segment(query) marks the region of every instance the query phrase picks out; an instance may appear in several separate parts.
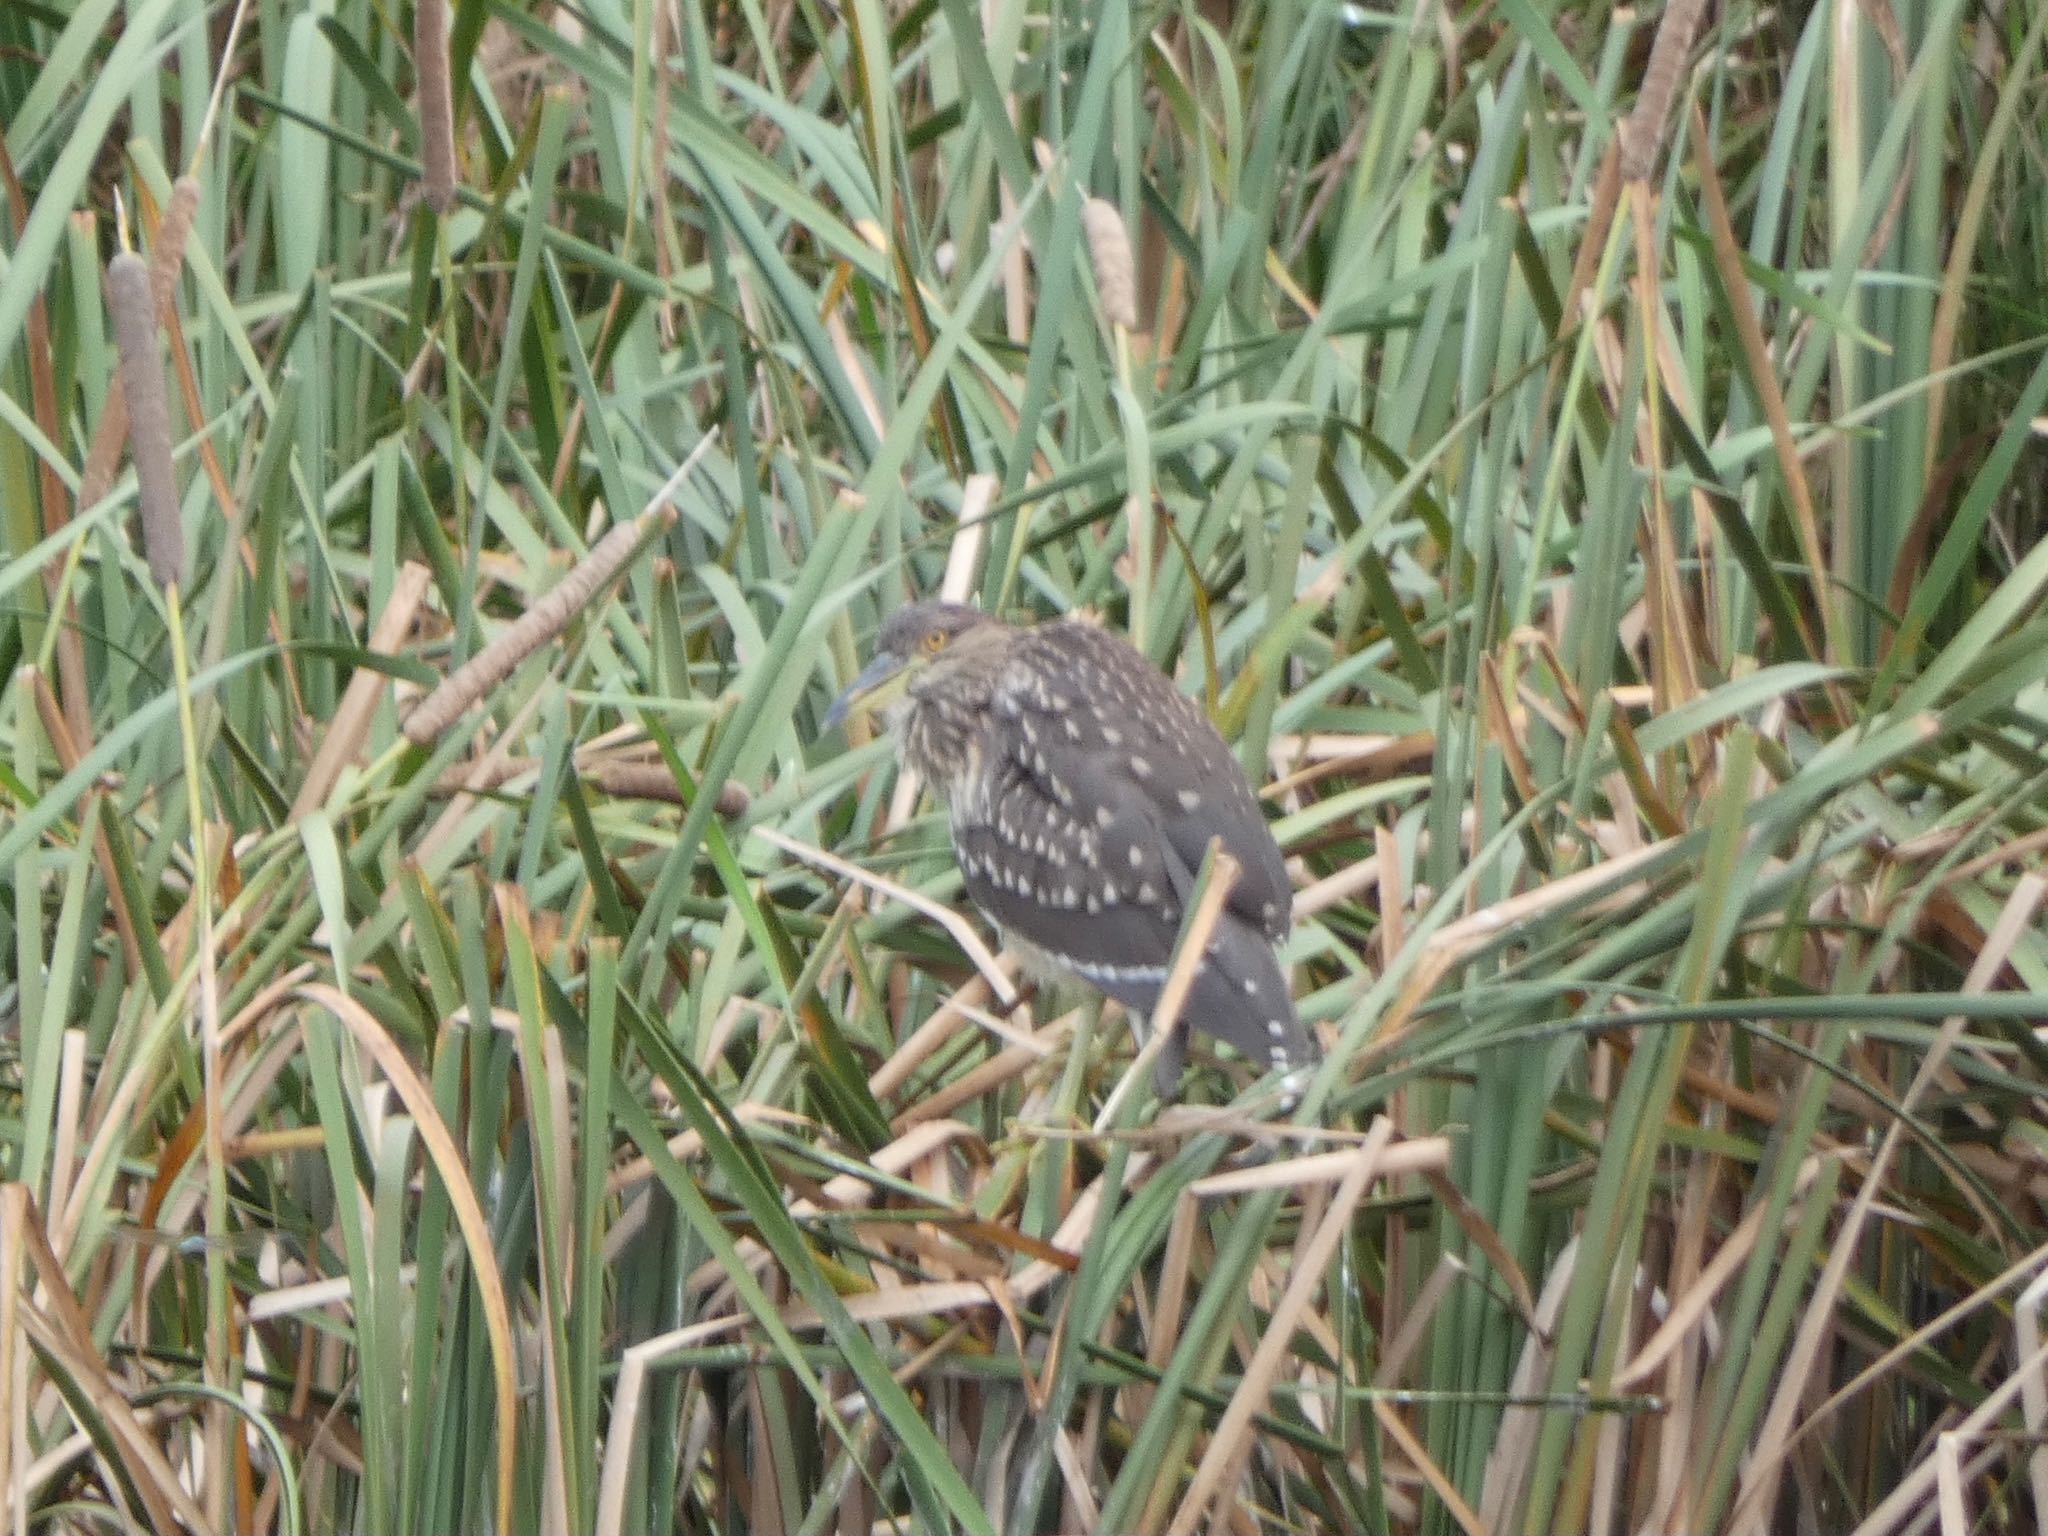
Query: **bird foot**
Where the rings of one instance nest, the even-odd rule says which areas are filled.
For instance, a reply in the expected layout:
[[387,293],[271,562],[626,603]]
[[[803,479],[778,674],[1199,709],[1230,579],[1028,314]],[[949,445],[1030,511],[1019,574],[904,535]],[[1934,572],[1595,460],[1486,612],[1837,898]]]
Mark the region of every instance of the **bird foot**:
[[1185,1069],[1188,1045],[1188,1029],[1185,1023],[1177,1023],[1160,1046],[1153,1067],[1155,1089],[1162,1102],[1171,1102],[1176,1098]]

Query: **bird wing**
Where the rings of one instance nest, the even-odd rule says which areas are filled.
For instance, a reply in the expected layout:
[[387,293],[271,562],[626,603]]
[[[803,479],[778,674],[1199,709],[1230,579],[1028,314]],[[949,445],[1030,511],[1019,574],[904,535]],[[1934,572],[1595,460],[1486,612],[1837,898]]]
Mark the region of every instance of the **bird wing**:
[[[991,754],[957,791],[950,807],[953,841],[969,895],[1012,941],[1019,940],[1133,1009],[1150,1013],[1164,984],[1194,874],[1161,833],[1149,799],[1128,785],[1089,786],[1084,801],[1076,781],[1022,732],[1005,749],[987,732],[981,750]],[[1253,1060],[1281,1071],[1314,1059],[1314,1047],[1297,1019],[1282,971],[1265,934],[1225,910],[1183,1005],[1182,1021],[1230,1043]]]
[[991,701],[995,714],[1013,721],[1031,750],[1025,766],[1057,773],[1094,795],[1113,782],[1137,793],[1165,843],[1189,871],[1198,868],[1213,836],[1241,867],[1227,910],[1272,941],[1284,936],[1291,925],[1291,889],[1282,856],[1238,762],[1201,709],[1130,645],[1096,626],[1066,620],[1030,631],[1021,637]]
[[982,739],[991,756],[956,789],[949,807],[953,843],[970,897],[1005,931],[1120,997],[1112,982],[1150,983],[1156,991],[1171,957],[1190,877],[1175,853],[1161,840],[1140,806],[1078,797],[1075,781],[1048,767],[1040,772],[1031,761],[1037,750],[1026,741],[1010,752],[992,743],[992,732]]

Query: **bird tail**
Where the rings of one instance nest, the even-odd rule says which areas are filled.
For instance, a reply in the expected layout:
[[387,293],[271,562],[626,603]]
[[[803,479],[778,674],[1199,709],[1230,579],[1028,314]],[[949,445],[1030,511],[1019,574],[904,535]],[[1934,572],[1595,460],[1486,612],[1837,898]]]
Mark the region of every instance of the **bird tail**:
[[1213,934],[1210,949],[1190,991],[1182,1017],[1194,1027],[1232,1046],[1258,1067],[1285,1072],[1314,1065],[1321,1053],[1300,1020],[1289,993],[1287,978],[1268,939],[1246,924],[1226,914]]
[[[1268,940],[1249,925],[1226,913],[1217,924],[1177,1021],[1227,1043],[1260,1069],[1291,1073],[1316,1064],[1321,1055],[1316,1043],[1301,1023],[1288,990],[1287,979]],[[1152,1023],[1163,988],[1166,972],[1105,967],[1080,970],[1085,978]],[[1180,1045],[1169,1041],[1159,1075],[1170,1084],[1179,1078]]]

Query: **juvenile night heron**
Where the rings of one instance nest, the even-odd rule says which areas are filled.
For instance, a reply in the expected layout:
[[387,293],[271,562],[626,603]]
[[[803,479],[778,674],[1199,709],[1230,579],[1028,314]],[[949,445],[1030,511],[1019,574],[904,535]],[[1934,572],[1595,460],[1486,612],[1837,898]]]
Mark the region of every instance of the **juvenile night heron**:
[[[1017,629],[967,606],[927,600],[898,611],[881,629],[874,658],[826,715],[827,730],[853,712],[880,714],[893,729],[902,758],[948,802],[953,846],[970,896],[1013,946],[1043,965],[1079,977],[1138,1013],[1151,1014],[1161,994],[1198,867],[1213,836],[1241,868],[1183,1006],[1181,1021],[1222,1039],[1262,1067],[1289,1072],[1316,1059],[1272,947],[1291,926],[1291,893],[1282,857],[1240,767],[1203,712],[1138,651],[1102,629],[1070,620]],[[1171,1042],[1159,1063],[1162,1092],[1178,1078],[1180,1053]]]

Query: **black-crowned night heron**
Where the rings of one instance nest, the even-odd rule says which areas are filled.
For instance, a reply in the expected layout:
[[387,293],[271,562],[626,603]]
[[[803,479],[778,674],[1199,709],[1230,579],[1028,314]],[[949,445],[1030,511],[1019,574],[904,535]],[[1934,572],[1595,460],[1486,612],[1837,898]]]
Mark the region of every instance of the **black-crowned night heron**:
[[[1239,765],[1204,713],[1137,650],[1104,630],[1071,620],[1018,629],[966,606],[927,600],[898,611],[881,629],[875,656],[825,718],[827,730],[855,711],[880,713],[897,736],[902,759],[947,801],[954,847],[969,896],[1026,957],[1085,980],[1137,1013],[1149,1014],[1159,1000],[1200,864],[1213,837],[1241,868],[1183,1005],[1181,1021],[1224,1040],[1260,1066],[1287,1072],[1312,1063],[1316,1052],[1299,1021],[1273,947],[1291,925],[1291,893],[1282,857]],[[1159,1066],[1162,1090],[1178,1076],[1180,1052],[1170,1045]]]

